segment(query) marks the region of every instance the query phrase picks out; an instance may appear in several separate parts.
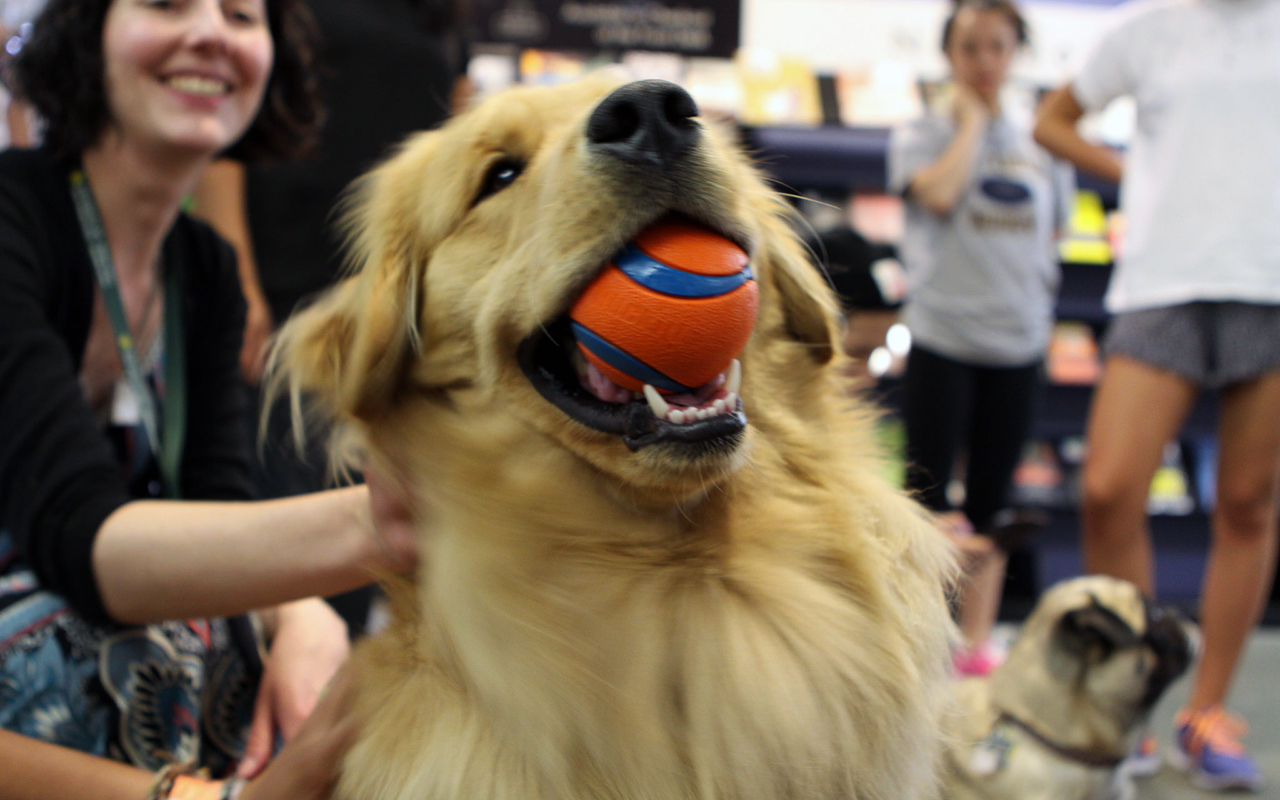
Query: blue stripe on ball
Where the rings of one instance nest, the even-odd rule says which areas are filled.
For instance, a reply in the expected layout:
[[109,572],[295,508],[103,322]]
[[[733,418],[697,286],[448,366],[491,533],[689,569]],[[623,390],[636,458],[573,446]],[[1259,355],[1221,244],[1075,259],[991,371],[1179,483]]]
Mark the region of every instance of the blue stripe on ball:
[[650,257],[633,244],[628,244],[615,258],[615,263],[624,273],[643,286],[654,291],[671,296],[694,298],[720,296],[737,288],[753,278],[749,265],[735,275],[719,276],[707,276],[688,272],[668,266]]
[[575,320],[572,325],[576,339],[593,354],[614,368],[638,380],[663,390],[678,393],[693,392],[693,389],[673,380],[605,340]]

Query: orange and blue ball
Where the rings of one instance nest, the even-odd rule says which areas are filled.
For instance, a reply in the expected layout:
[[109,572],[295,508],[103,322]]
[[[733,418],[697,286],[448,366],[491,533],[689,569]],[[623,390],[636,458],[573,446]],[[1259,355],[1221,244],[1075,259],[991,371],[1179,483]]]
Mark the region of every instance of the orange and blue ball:
[[724,373],[745,347],[756,319],[759,291],[746,253],[736,244],[708,230],[680,221],[664,220],[644,230],[614,258],[571,307],[570,315],[580,351],[603,374],[624,389],[639,392],[649,383],[664,395],[690,393]]

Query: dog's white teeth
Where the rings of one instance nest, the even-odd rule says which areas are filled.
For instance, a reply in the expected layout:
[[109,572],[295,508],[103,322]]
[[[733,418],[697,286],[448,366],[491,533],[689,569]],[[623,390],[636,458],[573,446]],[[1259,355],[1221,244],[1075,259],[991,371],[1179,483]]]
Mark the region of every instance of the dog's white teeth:
[[[651,385],[645,384],[643,394],[656,417],[675,424],[682,424],[705,420],[728,413],[733,413],[737,411],[739,399],[736,392],[730,392],[726,396],[720,397],[704,406],[674,406]],[[727,372],[728,378],[727,383],[740,383],[741,369],[739,362],[735,361]]]
[[741,363],[738,359],[734,359],[729,369],[725,387],[726,391],[731,395],[736,395],[740,390],[742,371]]
[[645,384],[643,388],[643,393],[654,415],[659,419],[666,418],[670,410],[670,405],[661,396],[655,388],[649,384]]

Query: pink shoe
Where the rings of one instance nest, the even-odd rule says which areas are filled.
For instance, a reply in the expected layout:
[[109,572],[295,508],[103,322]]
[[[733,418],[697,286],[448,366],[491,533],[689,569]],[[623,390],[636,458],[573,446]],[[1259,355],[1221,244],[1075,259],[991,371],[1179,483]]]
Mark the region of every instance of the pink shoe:
[[1004,656],[989,643],[985,641],[976,646],[962,648],[953,654],[953,670],[958,677],[986,677],[1003,662]]

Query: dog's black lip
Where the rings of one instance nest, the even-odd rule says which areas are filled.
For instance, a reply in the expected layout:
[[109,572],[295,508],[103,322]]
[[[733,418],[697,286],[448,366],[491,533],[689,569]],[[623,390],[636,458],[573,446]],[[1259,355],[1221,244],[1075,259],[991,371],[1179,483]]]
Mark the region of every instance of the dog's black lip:
[[707,419],[678,425],[658,418],[644,399],[620,404],[606,403],[581,388],[565,360],[562,349],[573,337],[566,317],[548,326],[544,326],[521,342],[517,349],[517,362],[532,386],[546,399],[575,421],[599,431],[619,436],[632,452],[660,443],[698,445],[700,450],[731,449],[739,443],[746,426],[746,418],[740,409]]

